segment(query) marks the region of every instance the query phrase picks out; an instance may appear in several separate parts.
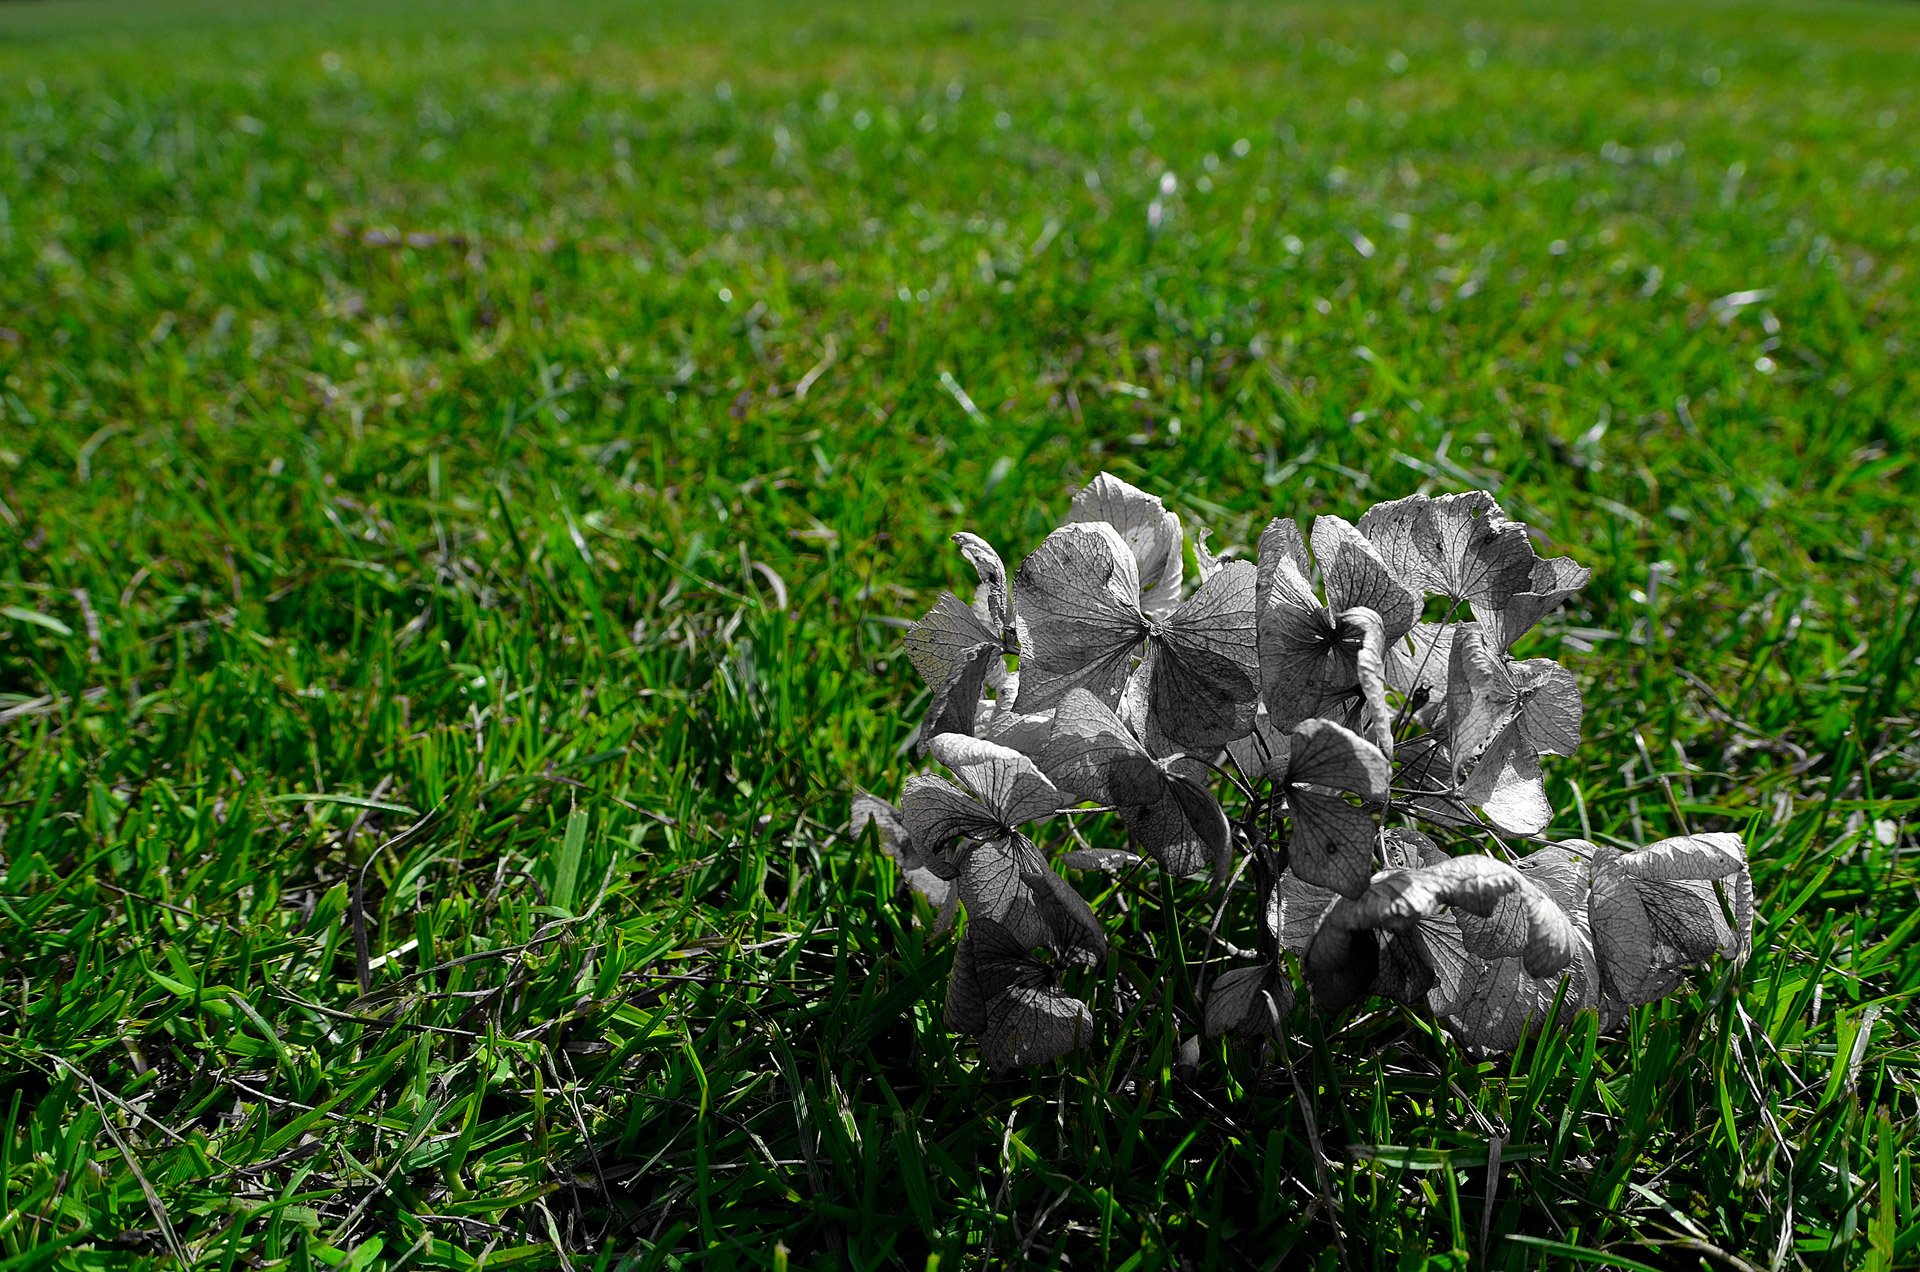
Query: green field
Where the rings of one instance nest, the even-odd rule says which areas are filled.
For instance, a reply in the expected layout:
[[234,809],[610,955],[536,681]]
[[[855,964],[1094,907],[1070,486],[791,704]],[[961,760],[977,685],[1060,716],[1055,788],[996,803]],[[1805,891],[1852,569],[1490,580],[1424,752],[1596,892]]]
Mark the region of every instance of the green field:
[[[1920,9],[1909,3],[1085,4],[957,9],[243,0],[33,0],[0,9],[0,1272],[187,1264],[206,1269],[941,1267],[1887,1267],[1920,1264],[1920,879],[1914,823],[1920,800]],[[1123,1013],[1110,991],[1180,939],[1169,905],[1204,898],[1204,883],[1151,883],[1121,912],[1105,875],[1076,876],[1113,929],[1113,962],[1087,986],[1103,1036],[1083,1057],[999,1079],[939,1019],[951,946],[874,846],[846,836],[849,787],[897,793],[922,699],[900,629],[969,572],[946,536],[972,528],[1017,561],[1102,468],[1152,489],[1221,543],[1249,544],[1271,515],[1356,514],[1381,498],[1482,487],[1595,572],[1587,593],[1527,646],[1582,678],[1587,745],[1548,769],[1560,833],[1641,843],[1688,828],[1744,831],[1761,899],[1758,950],[1600,1038],[1583,1029],[1483,1064],[1398,1007],[1290,1019],[1286,1064],[1234,1042],[1174,1071],[1197,1011],[1187,978]]]

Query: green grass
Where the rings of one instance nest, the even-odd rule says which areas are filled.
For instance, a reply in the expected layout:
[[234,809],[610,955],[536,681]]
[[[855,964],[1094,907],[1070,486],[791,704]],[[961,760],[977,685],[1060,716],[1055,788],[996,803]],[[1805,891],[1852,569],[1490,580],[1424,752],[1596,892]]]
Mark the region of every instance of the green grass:
[[[1429,1266],[1883,1267],[1920,1262],[1916,648],[1920,419],[1920,9],[1895,3],[998,7],[974,15],[776,8],[55,0],[0,6],[0,1268],[622,1267],[1335,1266]],[[1596,573],[1578,608],[1529,647],[1574,667],[1588,695],[1588,745],[1550,770],[1559,831],[1645,841],[1688,827],[1745,831],[1762,900],[1758,952],[1601,1038],[1579,1033],[1480,1064],[1398,1008],[1289,1022],[1288,1058],[1215,1044],[1189,1079],[1173,1069],[1196,1012],[1186,975],[1141,1002],[1116,992],[1179,949],[1171,885],[1095,897],[1116,947],[1090,992],[1103,1036],[1083,1059],[995,1080],[938,1023],[951,940],[928,941],[884,857],[844,836],[849,785],[897,791],[918,690],[899,631],[966,569],[945,536],[972,527],[1017,559],[1101,467],[1154,489],[1221,541],[1246,542],[1263,520],[1481,484]]]

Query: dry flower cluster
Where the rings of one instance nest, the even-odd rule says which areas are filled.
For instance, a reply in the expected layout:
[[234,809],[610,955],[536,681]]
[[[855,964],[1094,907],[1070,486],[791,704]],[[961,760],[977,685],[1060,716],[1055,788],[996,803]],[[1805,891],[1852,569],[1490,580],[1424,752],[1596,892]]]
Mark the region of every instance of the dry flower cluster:
[[947,592],[907,637],[908,653],[931,691],[918,746],[948,771],[909,778],[900,807],[856,791],[854,829],[871,822],[908,883],[938,909],[940,930],[967,913],[947,993],[947,1026],[976,1038],[994,1069],[1046,1062],[1093,1041],[1093,1013],[1060,984],[1064,968],[1102,964],[1108,935],[1086,900],[1051,864],[1032,832],[1053,819],[1110,810],[1128,830],[1130,848],[1090,846],[1076,828],[1060,844],[1066,869],[1132,869],[1148,856],[1175,878],[1211,873],[1214,900],[1224,901],[1251,868],[1258,945],[1203,989],[1206,1034],[1274,1032],[1296,1004],[1296,967],[1317,1009],[1334,1013],[1373,993],[1431,1011],[1466,1047],[1489,1052],[1591,1010],[1606,1023],[1677,988],[1684,968],[1717,954],[1744,958],[1751,940],[1752,886],[1742,839],[1730,833],[1685,835],[1632,851],[1540,836],[1552,819],[1540,760],[1579,745],[1583,704],[1575,677],[1549,658],[1513,659],[1510,648],[1590,578],[1571,558],[1537,558],[1530,533],[1484,492],[1405,498],[1373,507],[1356,524],[1321,514],[1308,534],[1278,518],[1260,535],[1255,563],[1214,555],[1196,534],[1197,585],[1186,588],[1183,525],[1157,498],[1104,473],[1075,496],[1070,515],[1009,577],[998,553],[977,535],[954,536],[981,580],[971,606]]

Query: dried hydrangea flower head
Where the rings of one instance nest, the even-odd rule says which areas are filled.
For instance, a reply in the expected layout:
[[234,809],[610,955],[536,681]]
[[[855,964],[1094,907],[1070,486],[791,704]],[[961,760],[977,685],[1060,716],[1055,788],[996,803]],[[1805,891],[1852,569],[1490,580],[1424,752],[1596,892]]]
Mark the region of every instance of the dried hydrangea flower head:
[[1120,870],[1124,888],[1148,858],[1173,879],[1211,873],[1214,899],[1249,881],[1255,944],[1205,982],[1200,1021],[1207,1035],[1272,1033],[1303,997],[1327,1013],[1379,996],[1431,1012],[1465,1046],[1485,1053],[1594,1012],[1607,1023],[1680,987],[1685,970],[1715,956],[1742,959],[1751,947],[1752,883],[1739,835],[1687,835],[1634,850],[1539,838],[1553,820],[1542,761],[1578,748],[1583,716],[1578,681],[1550,658],[1513,659],[1513,645],[1589,580],[1571,558],[1538,558],[1530,534],[1486,492],[1405,498],[1373,507],[1355,523],[1323,514],[1307,530],[1280,518],[1265,527],[1251,563],[1193,541],[1197,578],[1187,587],[1183,525],[1159,498],[1104,473],[1075,495],[1068,518],[1009,574],[995,548],[971,533],[954,537],[979,580],[972,604],[948,591],[906,637],[907,652],[929,689],[918,749],[947,771],[910,777],[899,809],[863,791],[854,796],[855,833],[870,824],[907,885],[937,910],[936,931],[966,915],[947,994],[947,1026],[975,1038],[993,1069],[1048,1062],[1092,1042],[1097,1020],[1061,983],[1066,970],[1105,962],[1108,939],[1090,905],[1050,862],[1033,828],[1072,822],[1075,812],[1114,812],[1128,842],[1090,845],[1076,828],[1058,842],[1062,868]]

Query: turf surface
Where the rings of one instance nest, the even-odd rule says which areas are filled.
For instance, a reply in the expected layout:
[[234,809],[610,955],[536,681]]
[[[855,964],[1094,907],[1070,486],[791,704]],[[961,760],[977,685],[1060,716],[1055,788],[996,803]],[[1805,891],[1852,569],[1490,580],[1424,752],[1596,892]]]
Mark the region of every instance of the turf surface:
[[[259,1268],[1116,1266],[1892,1266],[1920,1261],[1916,863],[1916,277],[1920,259],[1920,9],[1898,3],[1189,6],[1121,4],[944,12],[773,8],[51,0],[0,12],[0,1268]],[[971,527],[1017,559],[1102,467],[1157,490],[1221,542],[1245,542],[1271,514],[1355,513],[1379,498],[1483,486],[1596,572],[1582,602],[1528,648],[1572,665],[1588,695],[1587,746],[1550,769],[1559,830],[1638,844],[1685,827],[1746,832],[1762,897],[1760,950],[1601,1039],[1582,1032],[1481,1064],[1399,1009],[1292,1019],[1285,1058],[1220,1044],[1175,1073],[1195,1012],[1188,979],[1121,1013],[1113,987],[1183,953],[1168,911],[1204,886],[1082,884],[1115,930],[1115,962],[1087,985],[1105,1032],[1084,1060],[997,1080],[939,1027],[937,994],[951,956],[875,850],[844,837],[849,785],[897,791],[918,690],[899,630],[966,570],[945,536]]]

